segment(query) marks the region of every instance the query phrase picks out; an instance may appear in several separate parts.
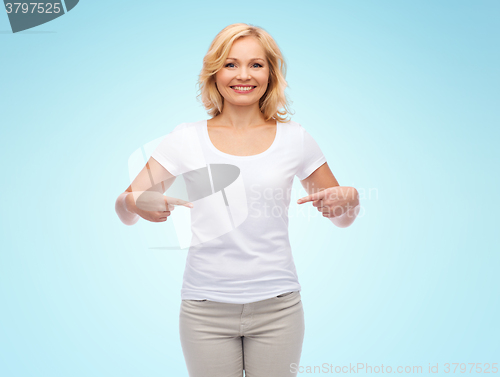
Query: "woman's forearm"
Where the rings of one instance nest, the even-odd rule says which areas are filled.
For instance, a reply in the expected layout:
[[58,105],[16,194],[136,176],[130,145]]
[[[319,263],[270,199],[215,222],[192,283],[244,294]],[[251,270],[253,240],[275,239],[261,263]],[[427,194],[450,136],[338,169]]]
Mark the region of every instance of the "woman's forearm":
[[127,195],[131,193],[126,191],[121,194],[117,199],[115,205],[115,210],[122,223],[129,226],[134,225],[139,220],[140,216],[135,213],[131,212],[127,209],[126,200]]

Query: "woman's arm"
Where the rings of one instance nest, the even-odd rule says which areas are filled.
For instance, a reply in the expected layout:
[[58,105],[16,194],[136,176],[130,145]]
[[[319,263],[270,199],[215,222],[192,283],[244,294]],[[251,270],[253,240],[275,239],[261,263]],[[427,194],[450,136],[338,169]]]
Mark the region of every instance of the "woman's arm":
[[314,206],[318,208],[318,211],[322,212],[324,217],[328,217],[332,223],[338,227],[343,228],[350,226],[354,221],[360,210],[359,194],[354,187],[344,186],[340,186],[330,169],[327,162],[318,168],[308,177],[301,181],[302,184],[309,196],[299,199],[298,203],[300,204],[312,201]]

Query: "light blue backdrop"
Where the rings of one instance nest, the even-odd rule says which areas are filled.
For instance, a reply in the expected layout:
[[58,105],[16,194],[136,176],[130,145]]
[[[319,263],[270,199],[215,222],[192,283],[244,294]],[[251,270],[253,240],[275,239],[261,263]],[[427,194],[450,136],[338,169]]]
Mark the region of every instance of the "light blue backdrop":
[[499,2],[479,0],[419,1],[273,1],[269,2],[173,1],[128,2],[111,0],[104,2],[81,1],[71,12],[49,23],[12,35],[5,12],[0,18],[0,139],[1,149],[0,376],[121,376],[187,376],[178,334],[180,293],[186,250],[149,249],[140,225],[127,228],[114,213],[115,198],[129,186],[128,159],[132,152],[146,143],[168,133],[176,124],[209,118],[196,97],[196,80],[209,43],[224,26],[241,21],[264,27],[278,42],[288,64],[288,92],[295,114],[292,119],[302,124],[317,140],[340,184],[359,189],[364,210],[352,226],[341,230],[322,217],[291,218],[291,240],[301,288],[307,327],[301,362],[303,367],[326,364],[341,366],[360,363],[387,368],[422,366],[439,363],[439,374],[445,375],[444,363],[500,363],[498,222],[499,58]]

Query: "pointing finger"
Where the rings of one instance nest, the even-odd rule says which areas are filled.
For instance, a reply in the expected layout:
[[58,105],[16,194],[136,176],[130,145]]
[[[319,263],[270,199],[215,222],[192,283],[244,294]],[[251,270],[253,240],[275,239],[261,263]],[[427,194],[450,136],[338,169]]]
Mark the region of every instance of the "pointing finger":
[[325,190],[323,190],[318,192],[302,198],[297,201],[298,204],[307,203],[305,202],[313,201],[324,198],[325,196]]
[[166,197],[167,204],[172,205],[180,205],[192,208],[194,207],[193,203],[180,199],[166,196],[165,199]]

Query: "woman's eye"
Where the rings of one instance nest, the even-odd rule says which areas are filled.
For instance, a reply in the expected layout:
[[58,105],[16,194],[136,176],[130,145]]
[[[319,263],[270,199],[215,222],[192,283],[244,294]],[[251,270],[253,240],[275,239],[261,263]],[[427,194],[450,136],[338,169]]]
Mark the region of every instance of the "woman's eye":
[[[262,65],[258,63],[254,63],[253,65],[255,68],[256,64],[258,67],[262,67]],[[227,67],[231,65],[235,66],[234,65],[234,63],[229,63],[224,66]]]

